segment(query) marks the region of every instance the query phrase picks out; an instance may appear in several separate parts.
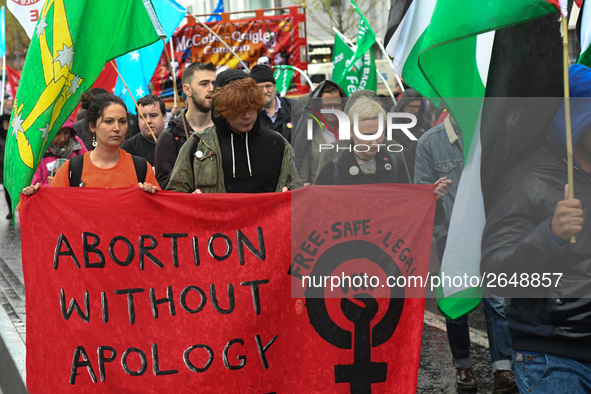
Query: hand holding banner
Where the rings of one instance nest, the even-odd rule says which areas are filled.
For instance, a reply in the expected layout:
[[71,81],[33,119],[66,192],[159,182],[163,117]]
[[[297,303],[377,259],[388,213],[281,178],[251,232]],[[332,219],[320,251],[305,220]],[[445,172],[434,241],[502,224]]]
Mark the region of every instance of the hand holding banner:
[[[134,188],[113,189],[45,188],[24,200],[21,213],[23,264],[27,302],[27,386],[30,392],[218,392],[222,391],[277,392],[351,392],[362,386],[378,392],[416,392],[425,289],[378,287],[338,286],[347,298],[329,299],[326,290],[301,280],[304,275],[374,272],[406,277],[427,274],[435,197],[430,186],[402,185],[366,185],[362,187],[307,187],[290,193],[202,195],[161,192],[151,195]],[[397,209],[383,210],[385,199],[397,201]],[[308,203],[322,199],[332,208]],[[367,373],[365,368],[376,371],[375,376]]]

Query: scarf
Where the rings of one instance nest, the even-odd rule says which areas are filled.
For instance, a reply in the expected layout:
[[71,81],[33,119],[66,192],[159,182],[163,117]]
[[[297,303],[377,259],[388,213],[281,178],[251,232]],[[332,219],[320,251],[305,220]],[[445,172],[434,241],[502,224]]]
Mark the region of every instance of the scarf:
[[60,158],[69,159],[74,151],[75,150],[79,150],[81,147],[79,143],[72,138],[69,138],[67,143],[60,147],[52,143],[50,145],[48,149],[52,154]]

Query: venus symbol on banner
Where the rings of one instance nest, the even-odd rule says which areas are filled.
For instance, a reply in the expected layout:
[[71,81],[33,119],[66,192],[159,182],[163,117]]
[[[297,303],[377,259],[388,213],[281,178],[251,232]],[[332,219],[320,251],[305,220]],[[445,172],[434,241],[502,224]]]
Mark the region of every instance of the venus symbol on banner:
[[[367,293],[354,294],[354,302],[348,298],[340,298],[340,308],[346,319],[354,324],[353,335],[339,326],[331,317],[327,308],[327,300],[324,296],[325,288],[310,286],[305,291],[306,301],[310,322],[318,334],[331,345],[343,349],[351,349],[353,338],[354,346],[354,361],[351,365],[335,365],[335,383],[350,383],[351,393],[371,393],[371,383],[386,382],[388,363],[371,361],[371,348],[382,345],[390,339],[396,330],[404,305],[405,289],[392,287],[388,298],[377,299]],[[380,269],[387,275],[397,277],[402,275],[401,270],[389,255],[379,247],[369,242],[361,240],[355,240],[336,244],[324,252],[318,259],[310,276],[323,277],[330,275],[341,275],[337,269],[353,259],[364,259],[370,264],[362,267]],[[378,323],[371,328],[372,321],[378,315],[379,302],[389,302],[388,308]],[[329,302],[338,300],[329,298]]]

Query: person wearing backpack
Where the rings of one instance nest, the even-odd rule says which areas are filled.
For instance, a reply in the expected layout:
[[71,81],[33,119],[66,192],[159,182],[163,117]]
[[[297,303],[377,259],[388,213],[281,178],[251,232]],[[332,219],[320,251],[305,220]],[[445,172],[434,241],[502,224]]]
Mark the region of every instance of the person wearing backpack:
[[[86,123],[92,135],[92,143],[95,149],[81,156],[77,156],[62,165],[55,175],[49,187],[85,187],[114,188],[132,186],[139,186],[141,190],[152,193],[160,189],[151,166],[142,158],[135,157],[119,148],[124,141],[128,126],[127,119],[127,107],[120,98],[111,94],[103,94],[94,96],[89,92],[85,92],[81,97],[82,108],[86,109]],[[27,187],[22,191],[26,195],[31,195],[40,189],[40,182],[35,185]]]

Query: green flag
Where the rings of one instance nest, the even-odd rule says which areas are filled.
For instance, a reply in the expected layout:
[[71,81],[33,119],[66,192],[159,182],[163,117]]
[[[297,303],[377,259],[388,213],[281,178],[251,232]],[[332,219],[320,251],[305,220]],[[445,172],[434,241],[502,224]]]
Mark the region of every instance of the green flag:
[[131,51],[158,41],[161,29],[150,0],[46,0],[44,5],[29,48],[22,73],[21,81],[14,104],[6,142],[4,178],[4,183],[11,196],[13,208],[18,204],[20,194],[23,188],[29,185],[42,156],[65,121],[79,103],[80,94],[90,88],[108,61]]
[[353,92],[359,89],[367,89],[375,92],[377,88],[377,78],[375,60],[372,49],[367,50],[359,60],[347,71],[346,62],[354,55],[354,50],[345,43],[339,34],[335,34],[334,54],[333,63],[334,66],[333,75],[341,75],[341,80],[337,82],[349,96]]
[[[466,0],[415,0],[410,5],[398,27],[401,31],[386,45],[394,60],[395,71],[401,73],[406,82],[425,97],[442,98],[462,131],[464,155],[464,167],[457,191],[447,237],[445,254],[441,263],[441,271],[448,277],[479,277],[482,235],[486,219],[481,184],[481,156],[480,119],[485,96],[494,36],[489,32],[518,24],[557,12],[559,8],[559,0],[534,0],[518,1],[496,0],[477,2]],[[453,320],[459,318],[478,306],[484,288],[465,283],[458,287],[442,280],[442,286],[438,288],[438,307],[445,316]],[[403,9],[404,0],[397,0],[391,10],[395,12]],[[391,20],[400,20],[399,15],[391,15]]]
[[[345,66],[340,74],[336,74],[336,67],[333,73],[333,79],[336,83],[340,84],[345,77],[345,73],[360,59],[361,59],[368,50],[371,51],[372,46],[376,41],[376,36],[371,28],[369,23],[362,14],[353,0],[350,0],[352,5],[360,17],[360,21],[357,42],[357,46],[352,56],[348,58],[345,58]],[[367,59],[368,63],[369,59]]]
[[274,66],[275,70],[274,71],[274,77],[276,81],[276,89],[280,96],[284,97],[287,93],[291,85],[293,74],[293,67],[286,65],[277,65],[279,66]]

